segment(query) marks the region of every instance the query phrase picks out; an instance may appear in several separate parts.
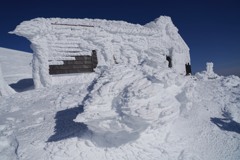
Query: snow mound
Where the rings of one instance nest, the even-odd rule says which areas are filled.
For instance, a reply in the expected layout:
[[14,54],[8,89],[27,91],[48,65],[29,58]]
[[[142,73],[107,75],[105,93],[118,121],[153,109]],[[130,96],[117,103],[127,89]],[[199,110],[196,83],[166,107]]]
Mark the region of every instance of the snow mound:
[[4,78],[8,84],[16,83],[20,80],[23,79],[27,79],[32,78],[32,57],[33,55],[31,53],[15,50],[5,48],[1,48],[0,46],[0,61],[2,69],[2,73]]
[[222,86],[224,86],[228,91],[229,92],[233,93],[233,95],[229,96],[229,98],[232,103],[230,106],[226,105],[223,109],[225,112],[230,113],[229,116],[230,119],[236,121],[236,122],[240,122],[240,106],[239,104],[240,96],[239,92],[240,88],[240,78],[237,76],[232,75],[227,77],[222,80]]
[[231,88],[232,87],[236,88],[240,86],[240,78],[237,76],[231,75],[233,76],[229,76],[225,78],[223,82],[224,86]]
[[2,76],[6,83],[7,84],[11,86],[15,91],[19,92],[24,91],[33,87],[32,72],[32,65],[31,67],[32,61],[32,54],[31,54],[27,52],[19,51],[0,47],[0,62],[2,69]]
[[2,74],[1,63],[0,66],[0,96],[7,96],[12,94],[16,92],[10,87],[8,85],[5,81]]
[[[179,115],[180,109],[180,104],[175,96],[181,92],[181,90],[188,78],[183,78],[185,77],[175,73],[170,69],[165,70],[163,69],[159,72],[150,67],[134,67],[122,65],[116,65],[101,74],[92,84],[92,89],[87,96],[83,103],[84,107],[84,112],[78,115],[75,121],[85,123],[92,132],[99,135],[104,135],[108,132],[108,136],[114,137],[113,139],[119,138],[119,135],[122,135],[121,140],[129,137],[124,134],[120,134],[124,132],[130,135],[137,132],[139,134],[154,123],[165,124],[170,124]],[[153,70],[151,73],[149,69]]]

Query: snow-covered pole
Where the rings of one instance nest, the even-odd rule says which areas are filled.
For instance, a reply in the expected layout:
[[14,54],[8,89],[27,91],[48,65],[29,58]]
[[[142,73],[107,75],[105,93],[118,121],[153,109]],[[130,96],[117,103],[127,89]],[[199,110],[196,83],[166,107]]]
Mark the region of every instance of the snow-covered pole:
[[31,47],[34,53],[33,56],[33,72],[32,70],[34,83],[35,88],[38,88],[51,86],[51,77],[49,74],[49,70],[48,55],[47,44],[43,37],[30,41],[32,42]]
[[32,20],[23,22],[19,25],[18,25],[14,31],[8,33],[14,34],[25,37],[31,42],[31,47],[33,51],[33,79],[35,88],[46,87],[51,86],[51,77],[49,74],[49,66],[48,61],[49,55],[48,44],[46,40],[47,37],[50,32],[51,34],[51,27],[49,27],[49,22],[42,18],[37,18]]
[[211,62],[207,62],[206,65],[206,70],[209,75],[210,75],[214,73],[213,70],[213,63]]
[[206,65],[206,73],[208,77],[208,79],[214,79],[218,77],[218,76],[215,72],[214,74],[213,68],[214,64],[211,62],[207,62]]

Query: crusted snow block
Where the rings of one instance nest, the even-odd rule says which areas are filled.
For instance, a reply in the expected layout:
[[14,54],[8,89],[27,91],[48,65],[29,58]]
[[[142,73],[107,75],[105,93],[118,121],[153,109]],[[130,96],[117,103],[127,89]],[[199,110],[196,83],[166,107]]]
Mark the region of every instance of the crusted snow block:
[[211,62],[207,62],[206,65],[206,74],[208,77],[208,79],[213,79],[218,77],[218,75],[214,73],[213,68],[214,64]]
[[214,74],[213,67],[215,65],[211,62],[207,62],[206,65],[206,71],[203,71],[199,73],[196,73],[196,77],[200,79],[208,80],[211,79],[215,79],[219,77],[215,72]]
[[166,57],[171,60],[171,69],[175,70],[177,73],[185,75],[186,73],[185,65],[190,63],[189,48],[178,33],[178,29],[174,25],[170,17],[162,16],[153,21],[145,25],[133,24],[121,21],[111,21],[96,19],[71,19],[51,18],[47,19],[43,18],[37,18],[29,21],[21,22],[12,33],[25,37],[33,44],[31,46],[34,52],[33,61],[33,75],[34,83],[36,88],[48,86],[58,83],[65,83],[62,81],[70,82],[79,81],[77,77],[81,77],[80,80],[85,79],[84,77],[93,77],[97,73],[80,74],[75,74],[70,76],[62,75],[55,76],[49,74],[49,65],[59,65],[64,63],[63,61],[76,56],[87,55],[91,55],[91,50],[96,50],[98,63],[97,68],[98,70],[105,69],[113,65],[120,64],[135,66],[138,65],[147,65],[156,68],[168,67],[170,62],[166,61]]
[[12,94],[16,92],[9,86],[8,85],[5,81],[3,77],[1,67],[1,63],[0,66],[0,97],[3,96],[7,96]]

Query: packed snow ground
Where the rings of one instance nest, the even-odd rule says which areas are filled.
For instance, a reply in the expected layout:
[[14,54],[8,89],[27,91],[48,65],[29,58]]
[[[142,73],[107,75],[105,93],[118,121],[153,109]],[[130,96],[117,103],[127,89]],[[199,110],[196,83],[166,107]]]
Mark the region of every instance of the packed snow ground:
[[[157,160],[161,159],[196,160],[233,160],[240,159],[240,78],[235,76],[223,77],[211,77],[205,72],[199,73],[194,76],[184,76],[176,74],[170,69],[166,69],[153,74],[145,68],[130,67],[118,64],[103,72],[99,72],[93,81],[62,86],[56,86],[17,93],[10,96],[0,97],[0,160],[11,160],[18,159],[22,160],[43,159],[55,160],[96,159],[126,159]],[[26,68],[25,75],[32,74]],[[18,61],[26,61],[19,58]],[[19,76],[24,79],[28,77]]]
[[32,79],[32,65],[31,67],[32,59],[32,54],[25,52],[8,49],[0,47],[0,62],[2,70],[2,75],[3,73],[4,78],[8,83],[9,84],[17,83],[19,80],[26,79]]
[[15,93],[13,89],[10,87],[9,86],[4,79],[2,73],[1,64],[0,67],[0,96],[5,96],[10,95]]
[[12,89],[7,86],[6,84],[10,85],[14,90],[18,92],[33,88],[32,71],[32,65],[31,67],[32,61],[32,54],[25,52],[19,51],[3,48],[0,47],[0,96],[3,95],[9,95],[13,93],[14,93]]

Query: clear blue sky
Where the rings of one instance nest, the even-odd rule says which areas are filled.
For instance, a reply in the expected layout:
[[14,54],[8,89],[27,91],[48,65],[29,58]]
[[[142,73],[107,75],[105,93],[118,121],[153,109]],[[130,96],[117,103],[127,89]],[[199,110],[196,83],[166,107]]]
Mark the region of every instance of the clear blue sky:
[[193,72],[201,71],[205,69],[205,63],[209,61],[214,62],[214,69],[218,74],[223,75],[235,74],[240,76],[240,1],[236,0],[143,0],[82,0],[39,0],[8,0],[0,2],[0,18],[1,22],[0,29],[0,47],[3,47],[32,52],[29,46],[29,42],[24,38],[8,34],[8,32],[13,30],[20,23],[25,20],[28,20],[39,17],[86,18],[97,18],[115,20],[123,20],[132,23],[144,24],[155,19],[161,15],[165,15],[170,16],[179,30],[179,32],[190,48],[191,60]]

